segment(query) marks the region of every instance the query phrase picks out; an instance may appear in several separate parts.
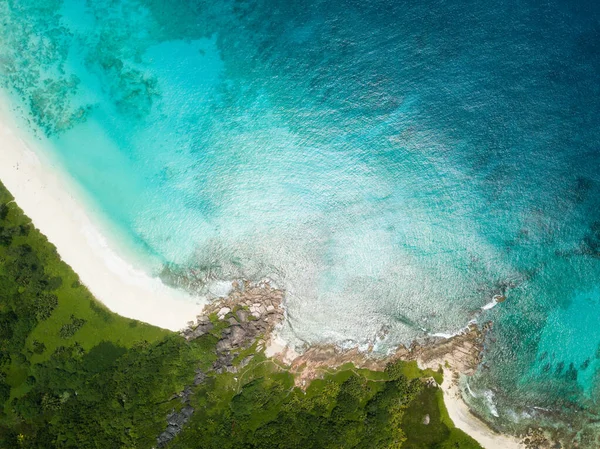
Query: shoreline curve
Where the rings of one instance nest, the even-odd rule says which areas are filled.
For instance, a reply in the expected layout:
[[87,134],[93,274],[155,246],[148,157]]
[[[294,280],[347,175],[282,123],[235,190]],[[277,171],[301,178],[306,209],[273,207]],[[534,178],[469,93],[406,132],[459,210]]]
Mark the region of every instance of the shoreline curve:
[[5,99],[0,100],[0,179],[14,197],[17,204],[54,246],[62,259],[71,266],[94,297],[115,313],[169,330],[180,331],[200,312],[205,302],[184,292],[167,286],[158,279],[136,268],[115,250],[116,245],[96,226],[82,204],[76,197],[76,189],[70,186],[66,175],[54,164],[32,149],[23,136],[19,135],[17,126]]

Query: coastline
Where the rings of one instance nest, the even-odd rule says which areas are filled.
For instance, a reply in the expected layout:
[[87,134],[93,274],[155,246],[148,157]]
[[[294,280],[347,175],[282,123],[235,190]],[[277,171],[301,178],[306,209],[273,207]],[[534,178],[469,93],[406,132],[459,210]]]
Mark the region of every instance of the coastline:
[[447,371],[444,376],[444,380],[440,387],[444,396],[444,403],[448,413],[455,426],[466,433],[473,438],[485,449],[522,449],[526,446],[517,438],[506,434],[502,434],[495,432],[487,425],[473,414],[461,396],[460,390],[455,380],[455,373],[451,371]]
[[280,362],[290,367],[290,371],[297,374],[297,386],[304,387],[312,380],[319,377],[324,371],[351,363],[358,368],[363,368],[375,371],[383,371],[388,362],[397,360],[416,361],[419,369],[436,371],[440,366],[444,367],[443,383],[438,386],[443,394],[445,407],[454,425],[474,439],[485,449],[527,449],[526,445],[521,438],[507,434],[498,433],[473,414],[461,395],[457,379],[460,374],[471,375],[481,360],[482,340],[486,330],[486,326],[481,330],[474,325],[470,325],[462,332],[449,337],[439,337],[423,344],[414,344],[409,347],[399,346],[394,354],[386,357],[373,357],[356,349],[347,350],[331,345],[309,347],[302,355],[297,353],[278,338],[276,333],[269,339],[265,352],[267,356],[276,358]]
[[[173,331],[183,330],[203,310],[204,303],[184,292],[166,286],[158,278],[153,278],[123,259],[115,249],[116,245],[103,235],[79,200],[64,173],[41,155],[36,153],[18,133],[4,101],[0,104],[0,179],[15,198],[16,203],[56,248],[62,259],[74,269],[93,296],[115,313]],[[472,414],[462,398],[455,380],[455,372],[464,372],[464,368],[452,364],[453,370],[447,370],[441,388],[444,394],[444,403],[455,426],[474,438],[486,449],[517,449],[525,447],[516,437],[497,433]],[[370,369],[382,369],[381,361],[373,359],[355,350],[339,352],[329,347],[312,347],[303,355],[298,354],[276,335],[270,336],[265,352],[266,356],[277,358],[293,368],[304,364],[311,359],[316,365],[332,367],[350,360]],[[444,352],[436,352],[436,357],[423,359],[418,352],[422,347],[416,350],[416,359],[422,368],[433,367],[443,363],[437,356]],[[412,348],[399,348],[396,357],[412,359]],[[437,336],[449,343],[464,333],[453,336]],[[309,370],[300,375],[299,380],[307,380],[303,374],[315,375],[316,371]],[[476,345],[471,345],[474,350],[479,351]]]
[[59,255],[79,276],[81,281],[90,291],[92,295],[112,311],[122,316],[142,321],[163,328],[175,331],[183,329],[200,311],[204,303],[188,294],[165,285],[159,280],[136,268],[115,250],[116,244],[100,231],[78,198],[66,175],[50,161],[34,151],[17,131],[17,127],[5,99],[0,98],[0,180],[13,195],[17,204],[56,248]]

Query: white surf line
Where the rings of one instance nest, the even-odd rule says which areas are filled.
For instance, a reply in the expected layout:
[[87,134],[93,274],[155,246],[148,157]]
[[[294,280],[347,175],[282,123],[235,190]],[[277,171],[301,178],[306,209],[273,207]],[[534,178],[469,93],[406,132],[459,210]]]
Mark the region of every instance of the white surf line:
[[462,430],[473,438],[485,449],[523,449],[524,445],[515,437],[508,435],[494,432],[489,426],[474,415],[462,398],[459,388],[452,380],[454,376],[452,372],[444,373],[444,380],[441,386],[444,396],[444,402],[449,415],[456,427]]

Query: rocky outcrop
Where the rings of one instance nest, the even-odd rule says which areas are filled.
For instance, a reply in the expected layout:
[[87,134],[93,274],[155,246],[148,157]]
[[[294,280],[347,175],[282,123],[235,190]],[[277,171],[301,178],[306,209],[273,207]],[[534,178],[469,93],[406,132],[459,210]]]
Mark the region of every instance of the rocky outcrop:
[[214,326],[209,318],[215,315],[217,319],[227,321],[230,326],[220,342],[220,350],[225,351],[239,348],[260,335],[269,335],[276,326],[284,320],[284,309],[282,304],[284,292],[271,286],[268,281],[257,283],[247,281],[233,282],[233,290],[228,296],[218,301],[205,306],[202,314],[198,315],[196,323],[184,330],[182,335],[189,341],[199,337],[213,330]]
[[228,323],[228,327],[223,330],[221,337],[216,346],[217,358],[213,365],[213,370],[217,373],[228,372],[233,373],[237,372],[249,363],[253,355],[247,357],[235,364],[233,353],[251,347],[258,339],[261,346],[259,350],[264,349],[264,338],[268,338],[274,329],[284,319],[284,310],[282,304],[284,292],[271,286],[268,282],[263,282],[254,284],[248,281],[234,283],[233,290],[228,297],[205,307],[202,315],[197,316],[197,324],[184,331],[183,336],[190,341],[214,329],[210,320],[211,315]]
[[[240,360],[235,359],[237,354],[258,342],[257,352],[264,349],[265,341],[279,323],[283,321],[285,314],[282,303],[284,292],[271,286],[269,282],[252,283],[248,281],[234,282],[232,291],[227,297],[205,306],[200,316],[181,333],[188,342],[210,333],[216,334],[217,325],[210,319],[215,317],[227,325],[221,329],[219,339],[215,347],[217,358],[210,369],[212,373],[237,373],[251,362],[254,354],[248,355]],[[165,447],[182,429],[194,412],[189,403],[190,398],[193,393],[189,386],[177,395],[185,405],[180,412],[173,411],[167,418],[167,428],[157,439],[158,448]],[[205,382],[208,374],[198,368],[192,385],[197,386]]]
[[413,344],[405,356],[407,360],[416,360],[422,368],[438,369],[438,367],[449,368],[453,371],[468,375],[472,375],[480,364],[482,359],[483,343],[485,334],[489,329],[492,323],[486,323],[480,328],[474,325],[469,326],[464,332],[447,339],[443,338],[434,338],[421,343]]
[[[241,284],[236,284],[233,291],[226,300],[214,306],[213,310],[219,307],[217,314],[218,319],[226,319],[230,326],[223,331],[223,335],[217,344],[217,359],[213,365],[214,371],[218,373],[228,372],[236,373],[250,363],[255,354],[248,356],[234,364],[232,352],[248,348],[259,340],[259,350],[264,349],[264,338],[268,337],[278,324],[283,320],[284,312],[282,305],[283,291],[273,288],[266,282],[254,285],[248,282]],[[198,318],[203,320],[205,315]]]
[[164,447],[180,432],[191,416],[195,410],[189,406],[184,406],[179,413],[173,411],[167,418],[167,428],[157,439],[158,447]]
[[399,346],[392,355],[384,357],[360,351],[356,348],[349,350],[345,350],[333,345],[312,346],[301,355],[294,359],[289,369],[296,374],[296,385],[301,386],[307,386],[312,379],[320,377],[327,371],[351,362],[358,368],[380,371],[384,369],[388,363],[396,360],[417,361],[421,368],[430,368],[436,370],[440,367],[469,375],[473,373],[481,361],[484,335],[490,324],[486,324],[480,329],[473,325],[469,327],[462,333],[448,339],[436,337],[413,343],[410,347]]

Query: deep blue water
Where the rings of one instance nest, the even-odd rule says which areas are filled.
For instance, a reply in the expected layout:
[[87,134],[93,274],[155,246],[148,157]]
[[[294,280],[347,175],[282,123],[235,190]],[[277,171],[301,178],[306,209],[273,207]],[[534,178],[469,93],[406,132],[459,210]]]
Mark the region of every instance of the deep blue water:
[[[587,445],[600,407],[597,375],[600,334],[600,5],[582,1],[421,1],[326,2],[109,0],[0,0],[0,81],[33,129],[125,239],[136,245],[157,274],[164,265],[183,272],[191,268],[200,280],[271,277],[287,289],[290,320],[285,335],[296,342],[332,341],[361,345],[387,330],[381,349],[435,332],[455,332],[474,317],[495,322],[486,346],[485,363],[470,383],[473,405],[497,426],[518,427],[533,421],[571,422]],[[496,294],[505,294],[508,300],[479,317],[476,312]]]

